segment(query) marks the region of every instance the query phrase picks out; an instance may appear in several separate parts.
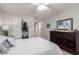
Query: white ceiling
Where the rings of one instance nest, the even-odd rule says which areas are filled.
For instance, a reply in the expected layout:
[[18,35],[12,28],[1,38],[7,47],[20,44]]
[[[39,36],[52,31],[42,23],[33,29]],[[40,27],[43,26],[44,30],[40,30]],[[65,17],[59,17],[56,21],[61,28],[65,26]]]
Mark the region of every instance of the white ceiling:
[[45,19],[55,15],[69,8],[79,6],[79,4],[77,3],[52,3],[48,5],[47,5],[50,9],[50,11],[40,12],[36,10],[37,6],[38,5],[34,5],[31,3],[3,3],[1,4],[0,2],[0,7],[5,11],[16,13],[27,15],[35,16],[37,18],[41,19]]

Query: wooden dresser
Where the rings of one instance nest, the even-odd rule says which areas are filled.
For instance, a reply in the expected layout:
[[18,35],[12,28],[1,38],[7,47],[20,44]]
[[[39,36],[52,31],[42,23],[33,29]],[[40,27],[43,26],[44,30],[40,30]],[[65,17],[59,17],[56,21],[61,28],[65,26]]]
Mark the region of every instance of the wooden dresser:
[[64,48],[63,49],[68,51],[74,54],[79,54],[79,32],[62,32],[54,31],[50,31],[50,41],[56,43],[58,45],[59,45],[60,48]]

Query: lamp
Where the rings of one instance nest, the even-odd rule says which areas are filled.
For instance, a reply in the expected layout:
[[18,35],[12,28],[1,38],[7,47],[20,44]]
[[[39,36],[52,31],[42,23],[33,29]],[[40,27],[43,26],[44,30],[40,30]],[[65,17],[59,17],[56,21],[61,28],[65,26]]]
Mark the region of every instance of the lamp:
[[5,36],[9,36],[8,35],[9,26],[7,25],[2,25],[2,30]]

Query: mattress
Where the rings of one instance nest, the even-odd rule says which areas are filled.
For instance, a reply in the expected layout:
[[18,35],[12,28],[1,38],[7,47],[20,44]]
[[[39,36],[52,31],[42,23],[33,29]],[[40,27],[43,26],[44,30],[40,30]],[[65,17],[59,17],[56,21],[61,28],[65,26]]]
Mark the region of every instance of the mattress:
[[60,49],[58,45],[57,45],[42,38],[41,38],[37,37],[39,38],[35,38],[23,39],[25,40],[22,39],[16,40],[16,46],[9,49],[11,50],[8,51],[8,55],[62,55],[61,49]]

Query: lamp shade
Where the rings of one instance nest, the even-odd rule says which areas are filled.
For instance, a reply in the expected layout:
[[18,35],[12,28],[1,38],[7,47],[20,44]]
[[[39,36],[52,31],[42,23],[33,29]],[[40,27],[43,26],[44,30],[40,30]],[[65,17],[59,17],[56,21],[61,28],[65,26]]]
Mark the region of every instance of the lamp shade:
[[2,25],[2,30],[7,31],[9,30],[9,26],[7,25]]

